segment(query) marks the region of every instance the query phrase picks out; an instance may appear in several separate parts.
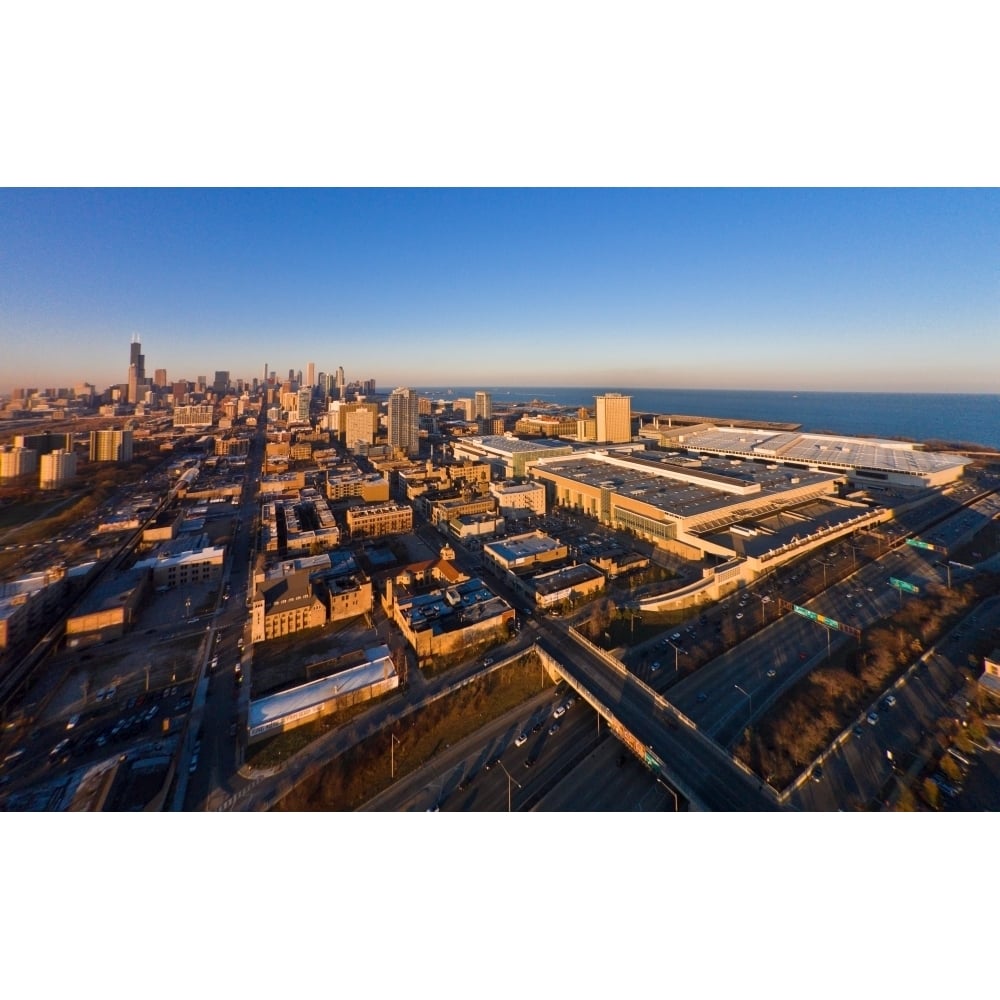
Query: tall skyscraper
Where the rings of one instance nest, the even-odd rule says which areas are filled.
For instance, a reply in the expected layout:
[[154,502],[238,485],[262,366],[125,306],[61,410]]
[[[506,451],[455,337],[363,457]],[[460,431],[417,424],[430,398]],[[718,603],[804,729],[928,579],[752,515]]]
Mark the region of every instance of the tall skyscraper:
[[316,386],[316,371],[314,362],[309,362],[307,365],[306,385],[311,388]]
[[213,386],[213,390],[216,395],[220,397],[226,394],[229,389],[230,379],[230,375],[229,371],[216,371]]
[[167,371],[165,368],[155,369],[154,378],[154,385],[162,389],[168,385],[167,376]]
[[602,396],[595,396],[596,410],[596,441],[602,443],[628,443],[631,439],[631,397],[616,393],[608,393]]
[[411,389],[402,387],[394,390],[388,399],[388,444],[405,452],[409,456],[416,456],[419,451],[419,398],[417,392]]
[[127,402],[135,404],[139,399],[139,386],[145,383],[144,356],[141,352],[141,345],[138,334],[133,334],[132,340],[130,344],[130,361],[128,375],[128,398]]
[[487,391],[475,391],[475,417],[480,420],[488,419],[492,417],[492,401],[491,394]]

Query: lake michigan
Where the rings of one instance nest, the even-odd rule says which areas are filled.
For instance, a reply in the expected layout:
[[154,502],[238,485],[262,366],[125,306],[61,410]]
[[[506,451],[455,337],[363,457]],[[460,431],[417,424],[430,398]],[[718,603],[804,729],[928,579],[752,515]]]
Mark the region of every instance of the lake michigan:
[[984,445],[1000,449],[1000,394],[951,394],[790,391],[564,387],[528,387],[479,385],[474,387],[421,388],[417,390],[433,399],[473,396],[476,390],[491,391],[495,407],[538,400],[566,406],[594,407],[594,395],[617,391],[632,397],[632,412],[693,415],[723,419],[789,422],[801,424],[804,431],[910,439],[918,441],[937,440]]

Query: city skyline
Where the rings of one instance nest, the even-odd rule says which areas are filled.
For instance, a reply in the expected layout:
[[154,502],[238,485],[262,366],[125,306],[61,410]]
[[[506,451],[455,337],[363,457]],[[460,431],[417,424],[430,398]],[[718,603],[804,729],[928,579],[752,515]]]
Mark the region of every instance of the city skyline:
[[996,287],[992,270],[1000,218],[996,191],[968,189],[445,189],[75,190],[4,189],[0,201],[7,246],[0,331],[4,349],[2,393],[23,386],[124,384],[123,343],[138,338],[150,368],[165,369],[170,380],[230,369],[235,377],[256,377],[269,357],[299,370],[346,371],[348,379],[373,378],[384,392],[395,385],[473,384],[954,392],[996,392]]

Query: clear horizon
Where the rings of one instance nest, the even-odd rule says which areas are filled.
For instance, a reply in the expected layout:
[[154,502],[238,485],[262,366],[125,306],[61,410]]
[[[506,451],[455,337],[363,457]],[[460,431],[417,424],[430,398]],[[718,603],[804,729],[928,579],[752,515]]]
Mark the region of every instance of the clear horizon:
[[260,377],[266,362],[272,371],[344,368],[348,380],[374,378],[378,387],[483,384],[518,386],[964,393],[996,393],[1000,365],[995,272],[1000,196],[992,189],[154,189],[9,189],[0,190],[3,364],[0,392],[92,382],[99,390],[126,380],[132,334],[142,341],[147,376],[165,367],[169,381],[228,370],[234,379]]

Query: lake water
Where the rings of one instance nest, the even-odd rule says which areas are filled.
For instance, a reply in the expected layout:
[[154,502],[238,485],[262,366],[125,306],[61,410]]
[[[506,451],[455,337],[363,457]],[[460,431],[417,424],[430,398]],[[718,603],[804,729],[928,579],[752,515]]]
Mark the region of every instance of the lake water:
[[1000,447],[1000,394],[962,394],[810,392],[731,390],[593,388],[581,387],[524,387],[479,385],[475,387],[422,388],[418,391],[434,399],[472,396],[477,389],[491,392],[495,406],[537,400],[568,406],[594,407],[594,395],[616,390],[632,397],[632,412],[696,415],[707,417],[799,423],[805,431],[911,439],[921,441],[932,439]]

